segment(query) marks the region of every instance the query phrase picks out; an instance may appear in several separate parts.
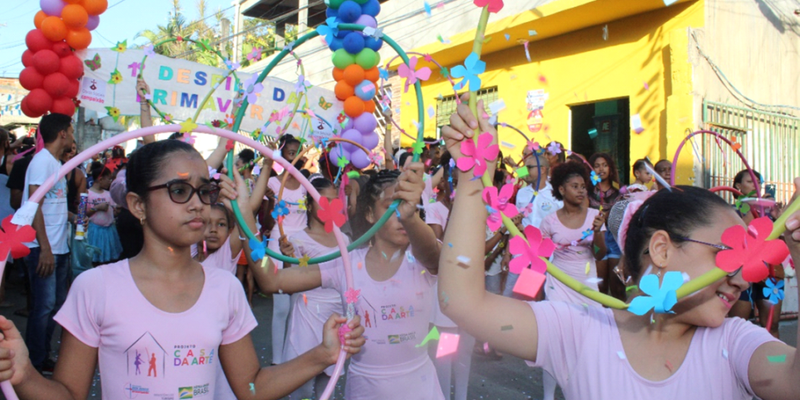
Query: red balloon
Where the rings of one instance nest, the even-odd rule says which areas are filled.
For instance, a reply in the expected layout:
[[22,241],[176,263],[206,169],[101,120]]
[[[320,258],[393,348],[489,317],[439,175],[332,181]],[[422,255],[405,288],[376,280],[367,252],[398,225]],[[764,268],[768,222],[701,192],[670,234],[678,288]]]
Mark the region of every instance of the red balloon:
[[64,96],[71,99],[77,97],[80,89],[80,82],[77,80],[70,80],[69,83],[69,88],[66,92]]
[[43,84],[44,76],[37,71],[34,67],[27,67],[21,72],[19,77],[19,81],[22,87],[28,90],[34,90],[32,89],[42,88]]
[[43,84],[43,88],[54,98],[64,97],[69,89],[70,81],[65,75],[59,72],[55,72],[45,77]]
[[67,57],[74,54],[72,50],[68,44],[64,42],[57,42],[52,46],[52,49],[60,58]]
[[75,104],[70,98],[62,97],[57,99],[53,101],[52,106],[50,110],[52,113],[63,114],[68,116],[72,116],[75,112]]
[[77,56],[71,55],[72,56],[61,58],[60,61],[60,67],[59,71],[63,74],[70,79],[79,79],[84,73],[83,62]]
[[45,113],[50,110],[53,104],[53,100],[49,94],[43,89],[39,88],[31,91],[26,98],[29,111],[33,114],[43,115]]
[[21,111],[27,116],[33,118],[37,118],[41,117],[44,113],[38,114],[37,114],[31,111],[27,101],[28,101],[28,97],[26,96],[22,101],[20,105]]
[[29,32],[26,36],[26,45],[31,51],[35,53],[41,50],[48,49],[52,49],[53,43],[45,37],[41,30],[35,29]]
[[29,50],[25,50],[22,55],[22,62],[25,67],[29,67],[33,65],[33,52]]
[[58,71],[60,67],[60,60],[56,53],[48,49],[37,51],[33,56],[34,66],[42,75],[48,75]]

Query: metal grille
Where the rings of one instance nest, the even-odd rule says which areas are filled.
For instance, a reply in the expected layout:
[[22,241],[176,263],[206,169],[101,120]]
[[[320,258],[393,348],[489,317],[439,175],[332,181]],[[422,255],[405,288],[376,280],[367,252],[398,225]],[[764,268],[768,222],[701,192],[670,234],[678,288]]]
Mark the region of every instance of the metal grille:
[[[449,119],[452,114],[456,112],[457,105],[456,98],[453,94],[452,96],[447,96],[437,100],[437,111],[436,120],[438,129],[449,124]],[[490,114],[489,105],[499,99],[498,87],[492,87],[490,88],[483,89],[478,92],[478,99],[484,101],[485,111]],[[439,130],[437,129],[437,135]]]
[[[789,201],[794,191],[792,179],[800,174],[800,118],[780,114],[756,111],[746,108],[708,101],[704,101],[703,110],[704,125],[710,130],[717,132],[742,145],[741,151],[753,169],[760,172],[766,184],[774,184],[776,188],[776,200],[785,203]],[[737,172],[745,168],[743,163],[732,149],[723,142],[718,142],[712,135],[704,135],[702,142],[702,159],[704,182],[706,188],[718,186],[733,186],[733,179]],[[696,147],[685,151],[695,151],[695,157],[700,156]]]

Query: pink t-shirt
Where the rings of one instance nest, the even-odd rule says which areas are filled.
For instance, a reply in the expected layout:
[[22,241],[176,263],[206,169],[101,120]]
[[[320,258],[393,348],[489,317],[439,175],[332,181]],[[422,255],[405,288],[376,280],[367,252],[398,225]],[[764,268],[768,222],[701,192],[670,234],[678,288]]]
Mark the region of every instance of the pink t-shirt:
[[443,230],[446,228],[449,216],[450,211],[442,202],[436,201],[438,202],[425,204],[425,223],[431,225],[436,224],[441,226]]
[[200,297],[190,309],[181,313],[169,313],[156,308],[141,294],[131,274],[128,261],[124,260],[84,272],[75,280],[64,305],[55,317],[57,322],[87,346],[98,348],[99,368],[103,377],[102,394],[104,399],[131,398],[161,400],[165,398],[197,398],[203,395],[213,396],[216,390],[219,346],[236,342],[251,332],[257,325],[241,285],[233,275],[216,268],[204,267],[205,279]]
[[[298,189],[292,190],[285,188],[281,200],[284,201],[290,213],[284,216],[283,225],[284,233],[289,237],[307,227],[307,191],[302,185]],[[276,253],[281,254],[279,242],[280,236],[279,226],[276,220],[276,223],[270,234],[270,241],[268,241],[268,248]],[[271,177],[268,182],[269,188],[273,190],[276,196],[280,194],[281,179],[277,177]],[[282,269],[284,263],[275,259],[271,259],[278,268]]]
[[[396,274],[388,280],[379,282],[372,279],[365,266],[365,257],[369,249],[362,248],[350,252],[354,285],[361,292],[354,307],[365,329],[366,343],[358,354],[353,356],[348,372],[345,397],[349,400],[373,400],[444,399],[433,365],[428,355],[426,346],[416,347],[427,335],[433,310],[432,304],[436,295],[433,289],[436,279],[412,256],[410,247],[404,254],[398,255],[403,261]],[[343,295],[347,289],[345,274],[342,259],[338,259],[320,265],[323,288],[332,288]]]
[[105,211],[96,211],[88,220],[98,226],[108,227],[114,223],[114,208],[116,205],[111,196],[109,191],[104,190],[101,195],[91,190],[88,190],[87,208],[91,208],[99,205],[103,203],[109,203],[109,208]]
[[[311,290],[291,295],[291,303],[292,307],[288,322],[287,339],[284,344],[283,353],[285,361],[291,360],[319,345],[322,341],[324,324],[332,314],[345,315],[342,298],[336,290],[319,287]],[[320,244],[310,237],[304,229],[293,235],[288,239],[295,249],[295,257],[307,256],[313,258],[333,253],[338,250],[338,247],[328,247]],[[330,376],[333,374],[334,366],[330,366],[324,372]],[[348,245],[349,241],[345,236],[345,240]]]
[[617,400],[666,399],[697,400],[717,399],[734,400],[751,400],[754,395],[750,386],[748,371],[749,362],[755,350],[764,343],[776,341],[766,330],[740,318],[727,318],[719,328],[697,327],[685,359],[672,376],[662,381],[650,381],[637,374],[626,358],[612,310],[598,307],[585,307],[569,304],[545,301],[529,303],[535,314],[538,327],[538,341],[537,360],[529,365],[542,368],[554,376],[567,399],[596,400]]
[[[237,269],[237,263],[243,251],[243,250],[238,253],[236,257],[232,256],[230,240],[231,236],[230,235],[223,245],[216,251],[208,255],[206,259],[200,263],[205,267],[210,267],[219,268],[230,272],[234,275],[236,275]],[[196,245],[191,245],[191,254],[193,258],[202,250]]]

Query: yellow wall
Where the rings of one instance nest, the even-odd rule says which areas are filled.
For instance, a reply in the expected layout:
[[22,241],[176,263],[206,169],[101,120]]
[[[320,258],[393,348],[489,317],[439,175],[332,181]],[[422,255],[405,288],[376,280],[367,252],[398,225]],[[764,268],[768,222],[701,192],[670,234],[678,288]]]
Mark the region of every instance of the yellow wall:
[[[602,39],[602,24],[529,44],[532,62],[527,61],[522,45],[482,56],[488,70],[481,76],[484,88],[496,86],[507,107],[500,115],[500,121],[520,128],[534,140],[543,144],[556,139],[571,148],[570,127],[570,106],[626,97],[630,97],[630,115],[640,114],[645,130],[641,135],[631,132],[631,162],[648,155],[653,160],[672,157],[679,141],[685,136],[684,129],[692,126],[691,113],[691,100],[691,70],[686,57],[688,46],[685,40],[678,40],[688,27],[702,27],[704,20],[704,1],[680,4],[608,23],[608,41]],[[543,113],[547,131],[532,135],[527,130],[526,97],[528,90],[545,89],[549,94]],[[431,79],[422,86],[426,112],[426,136],[435,136],[435,118],[429,118],[428,107],[436,105],[436,98],[453,94],[450,83],[436,70]],[[417,119],[415,91],[411,90],[403,96],[401,107],[401,126],[409,132],[417,132],[412,122]],[[499,140],[516,145],[514,149],[502,146],[506,154],[520,154],[524,141],[519,134],[507,129],[501,129]],[[674,76],[673,65],[678,65],[680,70],[688,73],[688,80],[681,78],[680,93],[673,93]],[[691,175],[691,156],[678,169],[682,183]],[[668,124],[668,98],[680,116]],[[404,137],[403,146],[409,146],[411,141]],[[670,49],[670,42],[682,47]]]

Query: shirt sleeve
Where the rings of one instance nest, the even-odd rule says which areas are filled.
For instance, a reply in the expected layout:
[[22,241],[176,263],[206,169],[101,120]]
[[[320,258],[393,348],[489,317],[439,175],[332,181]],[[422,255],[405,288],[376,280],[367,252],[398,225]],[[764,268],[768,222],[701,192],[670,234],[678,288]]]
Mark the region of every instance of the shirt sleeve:
[[425,205],[425,220],[426,224],[438,224],[444,228],[445,224],[442,220],[442,217],[436,204],[438,203],[433,203]]
[[29,166],[26,173],[25,185],[29,186],[32,185],[37,185],[42,186],[52,174],[51,168],[49,168],[44,157],[34,157]]
[[537,358],[534,362],[527,361],[528,365],[542,368],[553,375],[560,382],[566,382],[569,378],[570,372],[579,361],[579,355],[581,354],[585,324],[582,320],[587,320],[588,314],[585,308],[568,303],[544,301],[542,302],[528,302],[534,312],[537,324],[538,334],[537,343]]
[[[551,221],[549,216],[545,218],[541,222],[540,226],[540,230],[544,238],[551,238],[552,240],[553,233]],[[554,215],[556,214],[551,214]]]
[[9,177],[6,187],[13,190],[24,190],[25,178],[26,172],[29,165],[29,160],[24,158],[14,162],[13,168]]
[[257,322],[249,305],[242,285],[235,276],[227,272],[222,273],[229,281],[230,286],[228,308],[229,306],[229,321],[228,326],[222,331],[222,345],[231,344],[241,339],[251,332],[257,326]]
[[[344,273],[344,267],[340,257],[336,259],[328,262],[322,263],[319,266],[320,268],[322,288],[328,288],[337,290],[340,294],[346,292],[346,285]],[[353,258],[351,252],[351,262],[358,262]],[[352,266],[358,268],[355,264]]]
[[102,268],[96,268],[82,273],[73,283],[64,304],[53,319],[85,345],[95,348],[99,347],[101,337],[100,328],[102,324],[106,294]]
[[761,345],[778,340],[771,335],[767,330],[761,327],[740,318],[730,318],[726,324],[726,332],[727,336],[726,341],[731,346],[727,349],[728,359],[737,379],[745,389],[752,396],[756,396],[751,387],[748,372],[750,361],[754,353]]

